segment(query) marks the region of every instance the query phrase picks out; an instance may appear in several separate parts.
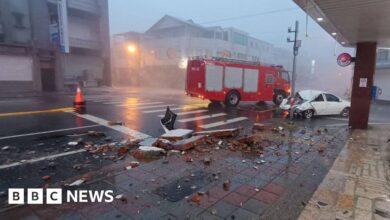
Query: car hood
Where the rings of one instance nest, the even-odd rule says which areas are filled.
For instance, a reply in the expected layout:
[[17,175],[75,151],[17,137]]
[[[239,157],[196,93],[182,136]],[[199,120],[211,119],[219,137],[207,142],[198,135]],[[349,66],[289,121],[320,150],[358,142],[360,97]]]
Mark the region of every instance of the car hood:
[[318,97],[321,93],[323,93],[322,91],[314,90],[304,90],[297,92],[302,99],[307,101],[311,101]]

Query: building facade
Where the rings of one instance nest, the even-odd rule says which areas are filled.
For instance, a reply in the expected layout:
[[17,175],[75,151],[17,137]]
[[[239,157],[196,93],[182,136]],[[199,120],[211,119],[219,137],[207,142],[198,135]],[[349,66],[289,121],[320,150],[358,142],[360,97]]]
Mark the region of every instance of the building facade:
[[[269,43],[252,37],[247,33],[241,30],[234,28],[224,28],[219,26],[209,27],[205,27],[197,24],[190,20],[183,20],[167,15],[158,21],[144,33],[138,33],[139,37],[136,41],[130,36],[134,36],[134,32],[119,34],[114,36],[114,42],[121,42],[122,46],[118,46],[116,50],[126,51],[126,44],[136,44],[139,49],[139,59],[132,59],[137,61],[141,67],[140,79],[141,83],[152,84],[155,82],[159,83],[163,80],[167,87],[178,87],[180,88],[184,86],[186,62],[189,58],[198,56],[205,57],[222,57],[226,58],[250,61],[255,61],[267,64],[283,65],[286,69],[291,70],[293,57],[292,51],[275,47]],[[304,65],[298,65],[298,69],[310,73],[311,64],[309,60],[304,57]],[[129,62],[130,53],[121,57],[116,58],[118,63],[121,58]],[[114,63],[114,74],[119,73]],[[129,74],[128,78],[134,77],[134,74]],[[127,80],[123,77],[120,81]]]
[[[0,91],[9,92],[54,91],[62,90],[68,87],[74,87],[78,82],[84,86],[95,86],[103,84],[110,84],[109,40],[108,21],[108,4],[106,0],[0,0]],[[69,49],[67,51],[61,50],[65,47]],[[61,42],[68,42],[63,46]],[[64,6],[62,11],[58,8]]]

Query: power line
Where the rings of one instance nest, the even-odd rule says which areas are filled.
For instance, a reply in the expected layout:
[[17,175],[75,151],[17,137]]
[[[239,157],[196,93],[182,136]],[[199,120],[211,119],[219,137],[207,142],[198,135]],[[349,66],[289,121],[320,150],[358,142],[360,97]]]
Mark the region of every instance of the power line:
[[239,16],[226,18],[215,20],[199,23],[202,24],[208,24],[215,23],[232,20],[236,20],[240,19],[253,17],[263,15],[273,14],[283,12],[296,10],[299,8],[295,7],[289,7],[291,8],[277,9],[279,10],[266,11],[254,14],[251,14]]

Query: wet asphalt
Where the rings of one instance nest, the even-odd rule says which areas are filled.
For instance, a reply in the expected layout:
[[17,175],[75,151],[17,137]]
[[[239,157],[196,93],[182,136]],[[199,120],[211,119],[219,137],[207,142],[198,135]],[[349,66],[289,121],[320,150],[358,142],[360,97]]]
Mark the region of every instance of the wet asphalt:
[[[106,175],[115,165],[115,161],[100,157],[95,157],[85,152],[71,154],[53,159],[7,167],[7,165],[26,160],[41,158],[82,149],[82,145],[70,146],[68,142],[80,140],[97,144],[110,143],[117,143],[130,137],[126,134],[66,112],[43,112],[34,114],[27,113],[20,115],[0,117],[0,166],[6,165],[0,168],[0,206],[6,205],[6,194],[8,188],[28,187],[43,187],[48,184],[52,186],[63,184],[63,181],[72,178],[76,178],[86,173],[95,172],[102,176]],[[210,106],[208,101],[186,97],[182,91],[158,91],[147,89],[117,89],[115,90],[102,90],[87,91],[85,97],[87,101],[86,114],[92,115],[108,121],[122,121],[125,127],[138,131],[153,137],[158,137],[164,132],[160,124],[158,115],[164,114],[165,105],[174,108],[185,107],[189,109],[173,110],[178,113],[189,111],[206,110],[204,112],[179,116],[178,119],[187,119],[220,113],[227,114],[223,116],[186,122],[176,122],[176,128],[185,128],[198,131],[203,130],[202,125],[218,122],[245,116],[249,119],[230,124],[214,127],[209,129],[217,129],[241,127],[249,131],[254,122],[273,124],[277,120],[284,120],[284,115],[271,103],[242,103],[238,108],[226,108],[222,106]],[[68,107],[72,107],[73,95],[69,94],[46,94],[41,97],[5,99],[0,100],[0,113],[25,112],[44,110]],[[335,124],[346,124],[345,119],[336,117],[319,117],[308,120],[296,119],[297,126],[313,128]],[[86,134],[91,131],[103,132],[105,137],[92,137]],[[50,182],[42,180],[44,175],[51,175]],[[82,169],[73,169],[74,164],[83,164]],[[117,106],[125,104],[129,106]],[[73,129],[64,131],[62,129]]]

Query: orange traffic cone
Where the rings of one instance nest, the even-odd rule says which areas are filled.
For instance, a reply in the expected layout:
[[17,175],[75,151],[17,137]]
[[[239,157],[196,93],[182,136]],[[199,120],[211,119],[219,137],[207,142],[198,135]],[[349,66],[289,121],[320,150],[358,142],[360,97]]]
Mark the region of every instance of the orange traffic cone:
[[80,86],[79,87],[78,85],[77,90],[74,102],[74,106],[77,107],[83,107],[85,105],[85,101],[81,91]]

